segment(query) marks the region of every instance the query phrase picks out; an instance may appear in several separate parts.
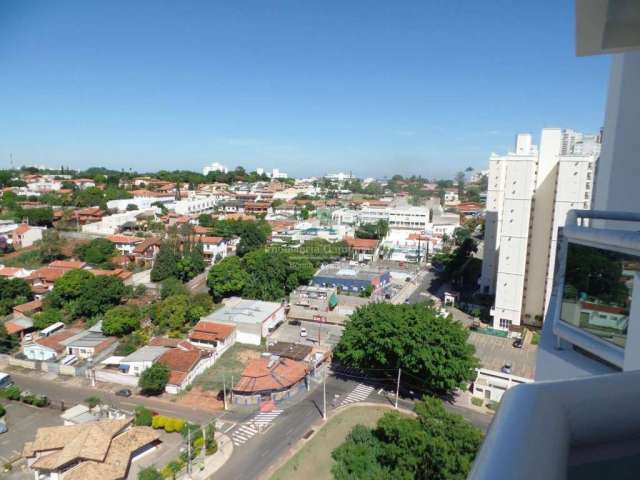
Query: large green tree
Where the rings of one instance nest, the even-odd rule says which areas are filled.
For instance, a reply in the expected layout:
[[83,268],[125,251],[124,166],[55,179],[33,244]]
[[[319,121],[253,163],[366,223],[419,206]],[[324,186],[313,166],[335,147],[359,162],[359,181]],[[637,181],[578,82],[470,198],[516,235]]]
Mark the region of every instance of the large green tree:
[[48,229],[43,232],[42,242],[40,242],[40,257],[44,263],[49,263],[53,261],[65,258],[65,256],[62,251],[62,248],[66,242],[65,241],[56,230]]
[[231,256],[225,258],[210,269],[207,283],[215,302],[219,302],[224,298],[240,295],[249,279],[249,275],[243,267],[241,259],[236,256]]
[[415,406],[417,417],[413,418],[394,412],[387,413],[379,420],[376,429],[369,429],[359,425],[352,430],[342,445],[332,452],[335,461],[332,472],[336,480],[403,479],[446,480],[461,480],[465,479],[482,441],[482,433],[459,415],[447,412],[439,399],[426,397]]
[[71,320],[82,317],[92,317],[104,313],[113,306],[118,305],[127,292],[126,288],[121,279],[109,276],[95,276],[87,270],[75,269],[66,273],[54,283],[54,290],[46,297],[46,306],[63,309],[67,319]]
[[194,302],[192,298],[187,295],[173,295],[156,304],[152,310],[152,319],[161,332],[168,332],[170,336],[179,336],[188,330],[200,317],[209,313],[203,308],[203,304]]
[[64,321],[64,316],[61,310],[54,308],[48,308],[43,311],[39,313],[35,314],[33,318],[34,322],[33,324],[36,329],[41,330],[53,324]]
[[105,335],[121,337],[130,333],[136,330],[140,327],[140,322],[142,317],[139,307],[132,305],[119,305],[106,311],[102,324],[102,331]]
[[395,305],[386,303],[373,303],[360,308],[352,315],[335,350],[335,358],[345,364],[363,369],[386,369],[394,371],[401,368],[407,378],[418,388],[438,394],[450,394],[475,378],[475,369],[478,365],[474,352],[474,347],[467,342],[468,332],[463,325],[448,316],[444,316],[435,308],[428,303]]
[[237,255],[242,256],[265,245],[267,239],[267,235],[263,229],[261,229],[257,222],[244,222],[240,236],[240,240],[237,247]]

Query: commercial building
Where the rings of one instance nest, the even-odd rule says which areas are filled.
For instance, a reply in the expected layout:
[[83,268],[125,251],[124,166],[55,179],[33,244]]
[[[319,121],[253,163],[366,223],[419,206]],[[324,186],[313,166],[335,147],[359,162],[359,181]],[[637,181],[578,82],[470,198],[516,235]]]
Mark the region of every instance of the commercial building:
[[333,287],[343,291],[357,293],[365,291],[368,287],[372,287],[374,292],[383,288],[391,282],[391,275],[389,271],[367,270],[356,265],[344,264],[333,264],[325,267],[318,271],[311,280],[312,285],[323,287]]
[[236,326],[236,341],[240,343],[260,345],[263,337],[267,337],[274,328],[285,320],[285,310],[283,304],[275,302],[268,302],[256,300],[248,300],[236,297],[225,300],[223,307],[218,309],[207,316],[202,318],[201,321],[219,323]]
[[542,129],[540,147],[534,146],[531,134],[518,134],[514,151],[504,155],[492,154],[490,158],[487,211],[485,217],[485,243],[482,275],[480,283],[482,293],[495,294],[495,302],[492,312],[494,328],[505,329],[522,324],[540,326],[549,300],[553,278],[558,227],[563,226],[568,210],[578,208],[589,208],[591,204],[593,175],[600,148],[599,142],[584,146],[581,140],[585,136],[571,130],[552,128]]

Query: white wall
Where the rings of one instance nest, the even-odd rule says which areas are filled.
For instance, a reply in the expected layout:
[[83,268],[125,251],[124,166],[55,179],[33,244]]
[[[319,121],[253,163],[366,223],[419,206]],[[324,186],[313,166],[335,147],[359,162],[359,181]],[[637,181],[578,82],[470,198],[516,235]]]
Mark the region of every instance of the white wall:
[[[634,52],[614,55],[610,75],[602,151],[597,168],[597,176],[594,194],[593,208],[597,210],[623,211],[640,212],[640,189],[637,184],[640,177],[640,162],[637,158],[640,154],[640,52]],[[624,229],[637,229],[637,224],[606,222],[608,226]]]

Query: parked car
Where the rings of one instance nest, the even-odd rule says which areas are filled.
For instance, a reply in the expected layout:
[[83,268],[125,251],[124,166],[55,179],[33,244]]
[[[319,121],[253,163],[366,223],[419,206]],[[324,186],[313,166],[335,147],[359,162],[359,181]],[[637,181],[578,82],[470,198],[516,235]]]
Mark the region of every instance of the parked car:
[[307,337],[308,334],[306,328],[302,327],[301,329],[300,327],[300,337]]
[[294,320],[289,320],[288,324],[289,323],[291,325],[297,326],[301,325],[301,321],[296,319],[292,319]]
[[13,384],[12,378],[9,374],[2,372],[0,372],[0,388],[4,388],[9,386]]
[[129,397],[132,395],[132,391],[130,389],[124,388],[126,389],[121,389],[115,392],[115,395],[118,396],[125,397]]
[[521,348],[523,347],[523,343],[522,339],[516,339],[512,344],[513,347],[516,348]]
[[0,421],[0,434],[6,433],[8,430],[8,428],[5,422],[4,421]]
[[508,362],[503,365],[502,369],[501,369],[503,373],[507,374],[511,374],[512,372],[512,366],[511,362]]

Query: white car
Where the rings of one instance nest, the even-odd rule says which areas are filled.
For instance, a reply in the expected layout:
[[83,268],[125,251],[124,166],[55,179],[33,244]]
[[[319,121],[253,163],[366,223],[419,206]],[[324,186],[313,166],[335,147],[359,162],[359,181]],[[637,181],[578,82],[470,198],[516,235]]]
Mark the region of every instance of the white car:
[[300,329],[300,337],[307,337],[307,332],[306,327],[305,329],[304,327]]

